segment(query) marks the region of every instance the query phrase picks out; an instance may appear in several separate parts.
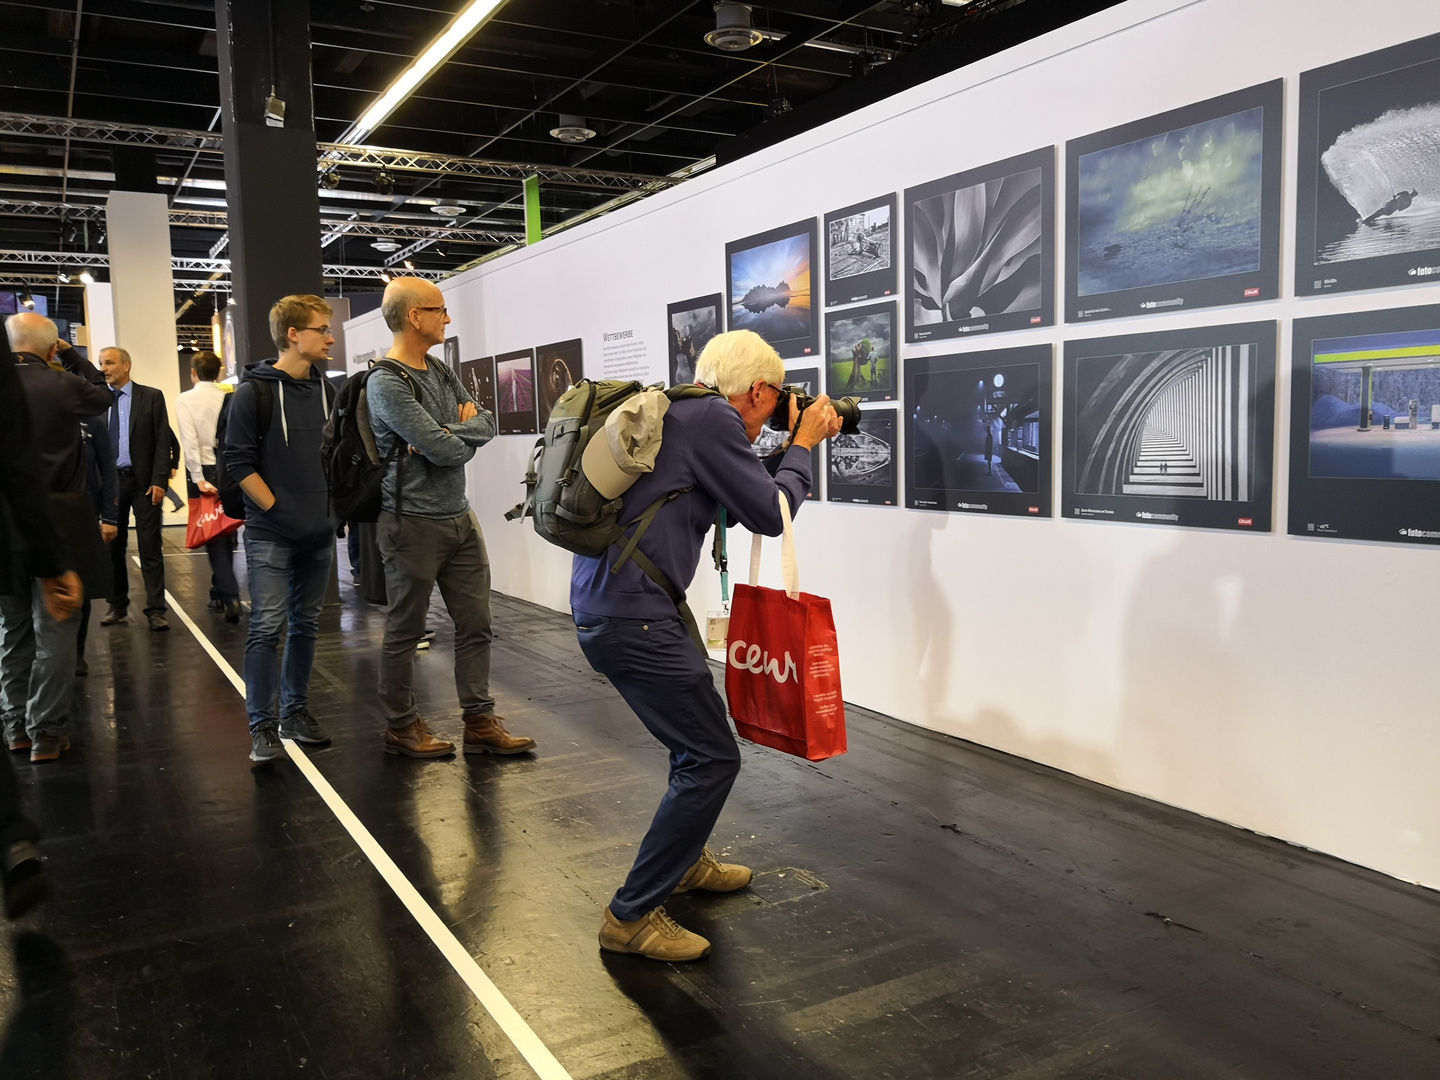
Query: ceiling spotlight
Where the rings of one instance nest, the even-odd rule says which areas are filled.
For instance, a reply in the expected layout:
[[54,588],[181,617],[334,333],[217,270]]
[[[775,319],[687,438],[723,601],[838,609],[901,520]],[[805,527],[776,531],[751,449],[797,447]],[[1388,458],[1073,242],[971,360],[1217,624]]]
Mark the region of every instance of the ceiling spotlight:
[[401,245],[398,241],[386,238],[382,238],[374,241],[370,245],[373,249],[387,254],[399,250]]
[[72,245],[76,243],[79,238],[79,231],[73,223],[69,223],[63,229],[61,234],[62,242],[68,245]]
[[457,204],[449,203],[438,203],[430,207],[430,211],[437,215],[447,217],[458,217],[467,212],[465,207]]
[[69,284],[71,281],[71,276],[69,272],[65,270],[62,270],[57,273],[57,281],[62,284]]
[[374,177],[373,182],[376,189],[381,195],[389,196],[393,194],[395,184],[394,177],[386,170],[382,168]]
[[36,302],[33,296],[30,292],[27,286],[19,299],[20,304],[28,309],[33,310],[36,306]]
[[93,271],[88,267],[82,269],[78,275],[78,278],[83,284],[88,285],[95,283],[95,277]]
[[716,29],[703,35],[706,43],[723,51],[732,52],[742,51],[760,43],[766,36],[753,28],[751,20],[752,6],[741,3],[721,2],[715,4]]
[[594,137],[597,133],[588,126],[584,117],[567,114],[559,114],[557,127],[551,129],[549,134],[563,143],[572,144],[582,143]]
[[387,271],[381,271],[379,275],[381,281],[388,284],[392,281],[392,277]]
[[411,270],[415,270],[415,264],[410,259],[404,260],[404,265],[407,269]]
[[320,177],[320,183],[323,188],[330,191],[336,190],[341,185],[341,178],[337,169],[329,169],[322,173]]

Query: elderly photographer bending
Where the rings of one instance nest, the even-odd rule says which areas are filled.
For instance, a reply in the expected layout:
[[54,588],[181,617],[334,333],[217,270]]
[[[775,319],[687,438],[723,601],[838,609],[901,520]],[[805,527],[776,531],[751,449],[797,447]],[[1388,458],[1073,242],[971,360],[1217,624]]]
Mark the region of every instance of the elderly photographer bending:
[[[670,750],[669,785],[627,878],[606,909],[599,937],[602,949],[670,961],[699,959],[710,951],[710,942],[672,922],[660,906],[671,893],[695,890],[730,892],[750,883],[751,869],[717,862],[705,846],[739,770],[741,759],[706,657],[689,634],[672,600],[630,559],[612,574],[621,549],[613,545],[603,556],[574,558],[570,599],[581,647],[592,667],[611,681],[648,730]],[[776,408],[785,371],[777,352],[752,331],[733,331],[713,338],[698,359],[696,381],[724,395],[673,401],[665,418],[663,442],[654,467],[626,492],[619,520],[623,527],[659,497],[688,488],[659,511],[639,547],[682,593],[692,579],[719,507],[754,533],[773,536],[783,531],[776,490],[782,491],[797,513],[811,487],[810,449],[840,430],[840,419],[823,395],[798,417],[794,398],[790,403],[791,447],[763,464],[750,447]]]

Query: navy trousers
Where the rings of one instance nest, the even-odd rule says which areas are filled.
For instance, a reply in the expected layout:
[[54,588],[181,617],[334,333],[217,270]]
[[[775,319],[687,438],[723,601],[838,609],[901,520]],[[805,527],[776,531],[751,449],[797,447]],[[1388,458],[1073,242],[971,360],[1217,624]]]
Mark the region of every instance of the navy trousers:
[[574,613],[580,646],[591,666],[613,684],[644,725],[670,752],[669,784],[626,880],[609,905],[614,917],[625,923],[642,917],[665,902],[688,869],[699,859],[740,769],[740,754],[726,717],[726,705],[715,689],[710,668],[679,617],[648,621]]

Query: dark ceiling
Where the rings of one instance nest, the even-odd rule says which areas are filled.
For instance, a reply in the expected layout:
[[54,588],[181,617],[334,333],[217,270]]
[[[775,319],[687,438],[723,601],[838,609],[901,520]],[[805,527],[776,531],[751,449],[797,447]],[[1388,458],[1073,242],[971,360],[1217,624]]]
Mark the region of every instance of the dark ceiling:
[[[840,112],[1102,7],[1104,3],[1049,0],[973,0],[960,8],[932,0],[785,0],[754,6],[753,23],[767,39],[739,54],[721,52],[703,39],[716,26],[712,0],[511,0],[366,141],[367,145],[489,161],[628,174],[592,181],[570,175],[542,183],[542,217],[547,231],[625,196],[676,182],[673,178],[819,123]],[[0,249],[7,252],[104,253],[102,202],[114,179],[117,140],[147,139],[144,128],[218,132],[220,127],[214,4],[209,0],[0,0]],[[376,288],[381,267],[407,257],[419,270],[450,271],[495,250],[524,229],[520,185],[477,168],[390,168],[394,190],[382,194],[375,162],[343,162],[335,168],[338,188],[320,191],[329,272],[346,291]],[[310,0],[317,140],[337,143],[369,104],[454,16],[462,0]],[[224,233],[223,163],[217,143],[209,150],[166,148],[157,152],[158,182],[172,197],[172,250],[180,258],[209,258]],[[77,318],[79,292],[55,286],[55,271],[0,253],[0,289],[25,281],[59,299],[60,315]],[[139,130],[91,131],[66,143],[61,131],[21,134],[35,116],[142,126]],[[582,117],[594,138],[568,146],[550,135],[562,113]],[[178,307],[212,274],[199,269],[177,274]],[[372,246],[386,228],[395,228],[400,250],[385,254]],[[464,213],[436,216],[435,204],[460,205]],[[345,222],[369,223],[363,237]]]

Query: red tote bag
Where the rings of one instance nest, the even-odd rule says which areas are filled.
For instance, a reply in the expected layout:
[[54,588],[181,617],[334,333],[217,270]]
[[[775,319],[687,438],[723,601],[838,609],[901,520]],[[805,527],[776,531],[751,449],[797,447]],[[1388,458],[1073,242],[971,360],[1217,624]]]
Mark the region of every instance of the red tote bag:
[[846,752],[847,746],[836,633],[828,599],[800,592],[789,503],[782,492],[780,500],[784,529],[782,556],[785,590],[758,587],[761,537],[753,540],[749,585],[737,585],[730,617],[726,656],[726,695],[738,734],[745,739],[815,762]]
[[203,493],[189,501],[186,546],[191,549],[198,548],[238,530],[244,522],[225,516],[219,493]]

